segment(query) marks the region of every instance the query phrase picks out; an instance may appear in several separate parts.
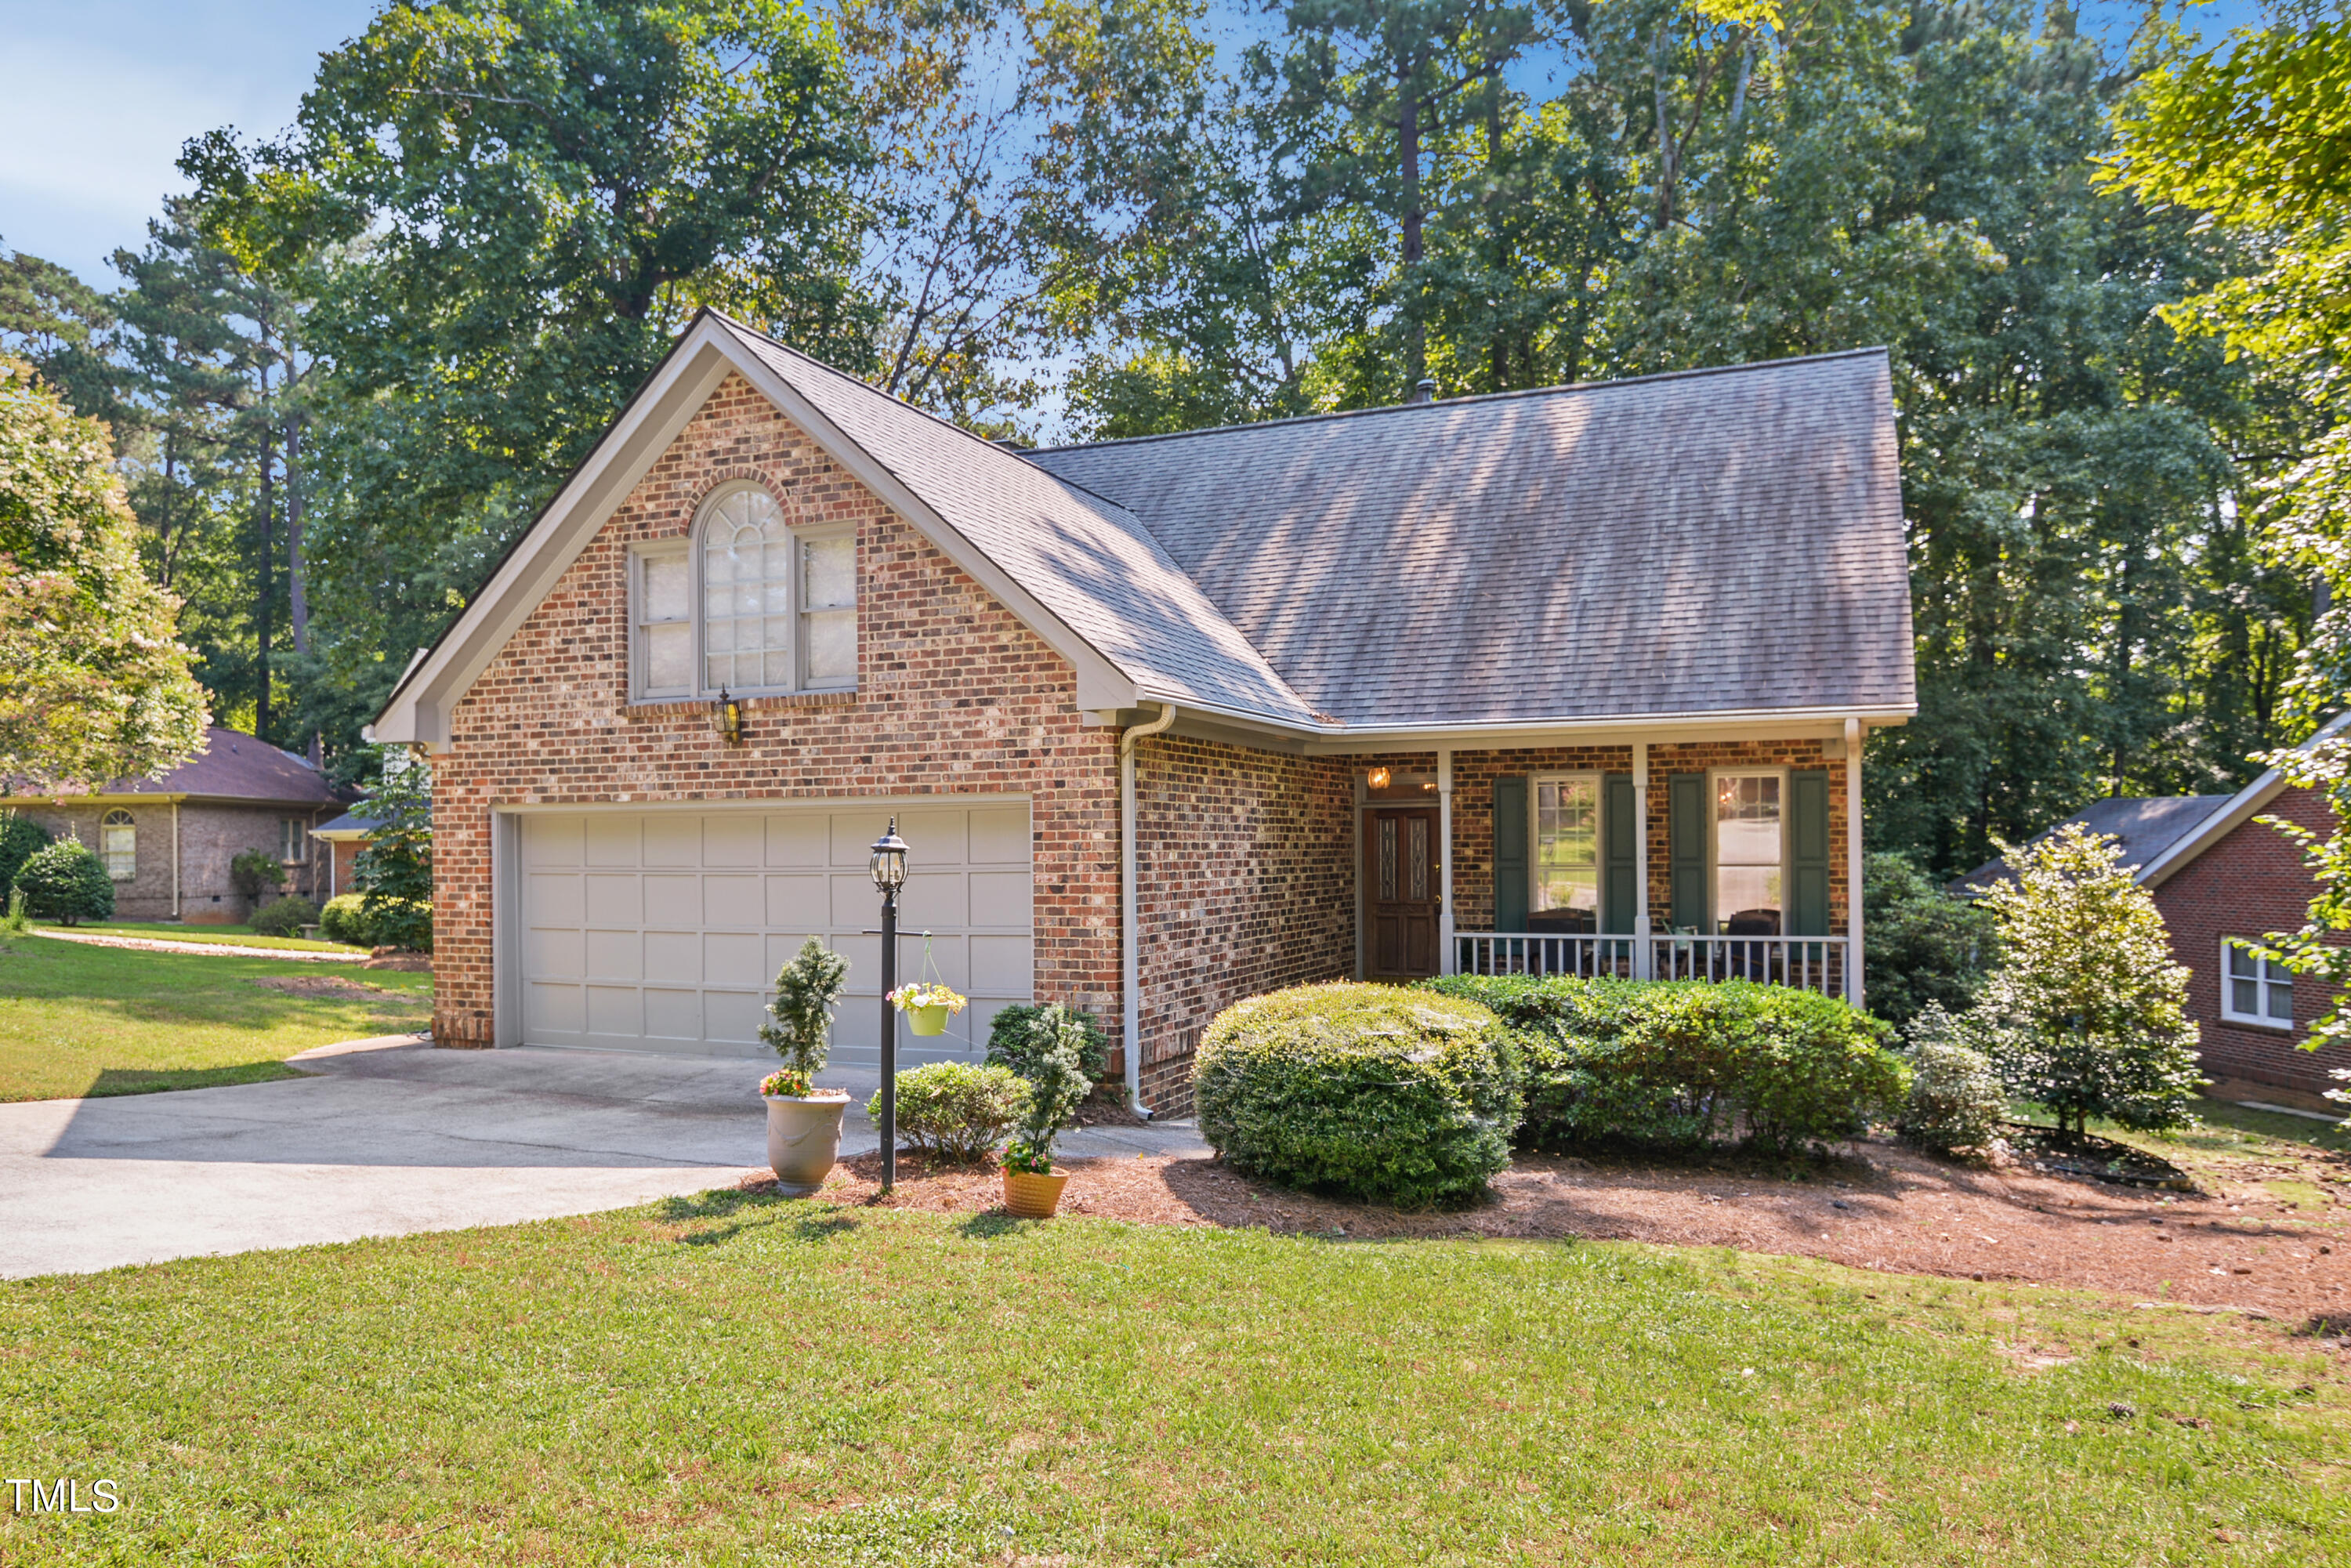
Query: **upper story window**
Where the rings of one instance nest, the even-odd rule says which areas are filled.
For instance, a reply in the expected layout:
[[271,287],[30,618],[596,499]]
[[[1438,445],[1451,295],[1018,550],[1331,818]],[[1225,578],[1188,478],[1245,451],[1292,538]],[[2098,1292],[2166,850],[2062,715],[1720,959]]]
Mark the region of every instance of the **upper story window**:
[[1713,908],[1718,934],[1735,936],[1777,936],[1785,929],[1785,775],[1779,770],[1719,771],[1714,777]]
[[2224,972],[2221,998],[2221,1013],[2227,1020],[2290,1030],[2294,1023],[2292,973],[2282,965],[2260,956],[2252,945],[2240,938],[2223,938]]
[[129,810],[114,810],[107,812],[100,821],[100,854],[110,880],[124,882],[134,880],[136,866],[136,831],[134,820]]
[[640,549],[632,559],[632,695],[651,699],[848,689],[856,681],[856,554],[853,530],[844,528],[790,528],[771,495],[753,486],[723,488],[705,502],[691,538],[682,544]]

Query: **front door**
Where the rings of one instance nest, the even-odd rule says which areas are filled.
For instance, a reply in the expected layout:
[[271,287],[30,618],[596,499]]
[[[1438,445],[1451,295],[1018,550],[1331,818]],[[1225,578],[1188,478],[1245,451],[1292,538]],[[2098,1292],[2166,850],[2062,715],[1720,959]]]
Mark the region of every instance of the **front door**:
[[1428,807],[1370,808],[1364,812],[1364,888],[1369,933],[1366,956],[1366,977],[1374,980],[1418,979],[1439,972],[1438,924],[1441,901],[1438,811]]

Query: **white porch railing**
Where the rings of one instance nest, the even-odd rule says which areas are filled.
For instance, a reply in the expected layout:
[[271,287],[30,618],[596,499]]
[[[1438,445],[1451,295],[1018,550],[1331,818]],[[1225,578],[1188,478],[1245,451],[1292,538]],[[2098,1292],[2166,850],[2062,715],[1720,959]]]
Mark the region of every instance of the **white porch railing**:
[[1847,995],[1847,936],[1653,936],[1457,933],[1454,972],[1484,975],[1519,975],[1721,981],[1739,979],[1794,987],[1838,997]]

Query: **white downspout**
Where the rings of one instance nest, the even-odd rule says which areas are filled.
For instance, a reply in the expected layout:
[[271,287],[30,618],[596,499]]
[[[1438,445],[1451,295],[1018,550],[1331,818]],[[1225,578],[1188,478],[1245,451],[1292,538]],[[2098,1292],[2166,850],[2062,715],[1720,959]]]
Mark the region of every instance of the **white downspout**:
[[1441,868],[1441,899],[1439,914],[1440,974],[1452,975],[1458,971],[1455,934],[1453,811],[1453,754],[1451,748],[1441,748],[1438,752],[1438,787],[1440,812]]
[[180,801],[175,798],[172,803],[172,920],[177,921],[182,918],[183,888],[181,864],[180,827]]
[[1856,1009],[1865,1007],[1863,883],[1865,874],[1862,822],[1861,754],[1866,730],[1857,718],[1848,717],[1844,722],[1849,939],[1846,982],[1848,999]]
[[1132,1111],[1147,1121],[1154,1113],[1140,1100],[1140,1026],[1141,989],[1139,969],[1135,743],[1141,738],[1165,731],[1176,718],[1177,709],[1174,704],[1161,704],[1159,716],[1146,724],[1126,728],[1120,740],[1121,820],[1121,939],[1123,1044],[1125,1085]]

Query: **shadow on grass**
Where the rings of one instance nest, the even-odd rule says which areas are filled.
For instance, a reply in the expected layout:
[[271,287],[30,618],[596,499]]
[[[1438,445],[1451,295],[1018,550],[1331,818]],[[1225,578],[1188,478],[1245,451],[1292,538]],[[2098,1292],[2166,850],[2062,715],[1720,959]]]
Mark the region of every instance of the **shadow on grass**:
[[787,1232],[794,1240],[820,1242],[860,1228],[855,1217],[836,1212],[771,1215],[767,1212],[803,1201],[780,1195],[768,1183],[664,1199],[656,1207],[660,1218],[675,1224],[716,1219],[734,1221],[678,1237],[680,1244],[706,1247],[720,1245],[745,1232],[789,1217],[790,1222]]
[[102,1098],[271,1082],[313,1076],[277,1061],[266,1061],[214,1067],[168,1070],[102,1069],[79,1098]]

